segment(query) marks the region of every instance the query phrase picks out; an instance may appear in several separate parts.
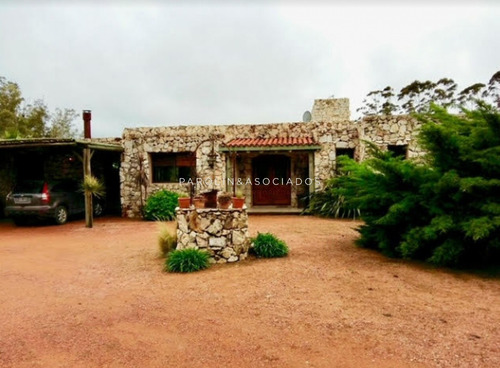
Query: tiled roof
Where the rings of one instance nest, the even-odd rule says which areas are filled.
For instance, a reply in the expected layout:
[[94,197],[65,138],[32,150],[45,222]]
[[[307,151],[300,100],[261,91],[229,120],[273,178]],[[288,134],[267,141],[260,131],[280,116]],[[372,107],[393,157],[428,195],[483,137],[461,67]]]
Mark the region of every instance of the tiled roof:
[[310,137],[302,137],[300,138],[237,138],[232,140],[225,145],[228,147],[258,147],[281,146],[305,146],[314,145],[317,143]]

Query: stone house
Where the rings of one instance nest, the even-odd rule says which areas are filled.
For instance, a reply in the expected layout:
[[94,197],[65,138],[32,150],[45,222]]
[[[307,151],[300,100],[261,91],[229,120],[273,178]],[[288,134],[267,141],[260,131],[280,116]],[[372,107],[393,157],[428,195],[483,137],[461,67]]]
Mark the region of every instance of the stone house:
[[408,116],[370,116],[357,121],[350,120],[349,99],[321,99],[314,102],[310,121],[285,123],[233,125],[187,126],[141,128],[125,128],[122,139],[123,152],[120,173],[122,215],[129,217],[139,217],[146,198],[157,190],[164,189],[188,193],[191,183],[200,192],[219,190],[244,192],[249,211],[268,210],[275,208],[286,209],[293,212],[303,207],[308,195],[323,186],[326,180],[335,174],[338,155],[347,155],[361,161],[365,158],[365,141],[372,142],[384,149],[393,150],[395,154],[413,157],[422,154],[415,140],[420,123]]

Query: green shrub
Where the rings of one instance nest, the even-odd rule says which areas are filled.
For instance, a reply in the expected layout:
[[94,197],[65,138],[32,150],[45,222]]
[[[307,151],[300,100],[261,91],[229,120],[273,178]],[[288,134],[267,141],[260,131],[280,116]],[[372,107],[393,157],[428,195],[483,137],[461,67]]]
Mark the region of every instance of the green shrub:
[[167,221],[171,220],[175,218],[175,209],[178,205],[179,194],[175,192],[164,190],[162,190],[155,193],[148,198],[144,207],[143,213],[146,220],[153,221]]
[[500,264],[500,161],[500,113],[481,103],[476,111],[463,110],[463,115],[452,115],[442,108],[432,106],[431,112],[416,116],[423,123],[420,134],[420,144],[427,151],[427,155],[419,161],[404,160],[381,151],[371,144],[370,158],[360,164],[348,159],[346,166],[350,174],[339,178],[339,184],[348,203],[360,209],[365,224],[358,229],[361,235],[358,243],[363,246],[377,249],[391,256],[424,260],[435,264],[449,266],[468,266],[481,267]]
[[193,272],[208,268],[209,266],[209,255],[207,252],[197,249],[189,248],[179,250],[175,250],[170,253],[166,261],[165,266],[165,270],[169,272]]
[[287,255],[289,250],[285,242],[279,239],[274,235],[270,233],[259,233],[256,238],[252,239],[253,244],[253,250],[258,257],[272,258],[277,257],[283,257]]
[[158,243],[162,256],[167,256],[170,252],[174,250],[177,244],[177,237],[176,233],[172,234],[168,228],[164,223],[160,223],[159,230],[158,239]]

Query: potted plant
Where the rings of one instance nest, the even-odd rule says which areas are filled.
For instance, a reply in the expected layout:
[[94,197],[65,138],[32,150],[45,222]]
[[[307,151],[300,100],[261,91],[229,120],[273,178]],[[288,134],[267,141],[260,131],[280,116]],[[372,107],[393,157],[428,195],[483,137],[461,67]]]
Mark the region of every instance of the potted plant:
[[231,203],[232,198],[231,194],[230,194],[226,192],[220,192],[217,197],[218,207],[222,209],[228,209]]
[[193,203],[195,207],[196,208],[200,209],[205,208],[205,198],[202,196],[197,196],[193,198]]
[[236,197],[233,197],[232,200],[233,204],[233,208],[242,208],[245,203],[245,198],[242,190],[240,189],[239,188],[236,192]]
[[181,193],[178,198],[178,204],[180,208],[189,208],[191,204],[191,199],[187,194]]

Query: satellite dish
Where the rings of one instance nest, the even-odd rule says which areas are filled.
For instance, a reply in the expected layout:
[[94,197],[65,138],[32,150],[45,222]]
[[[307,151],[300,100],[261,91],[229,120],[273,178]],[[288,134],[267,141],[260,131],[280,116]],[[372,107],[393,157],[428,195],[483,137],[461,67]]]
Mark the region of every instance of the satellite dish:
[[303,122],[310,122],[312,118],[310,111],[305,111],[302,118]]

